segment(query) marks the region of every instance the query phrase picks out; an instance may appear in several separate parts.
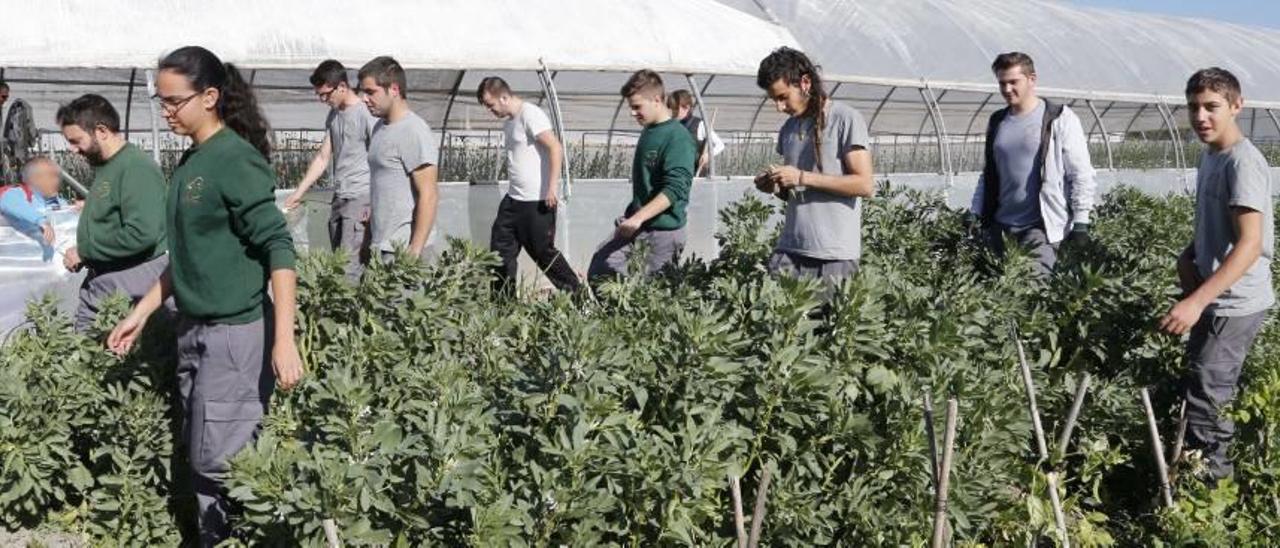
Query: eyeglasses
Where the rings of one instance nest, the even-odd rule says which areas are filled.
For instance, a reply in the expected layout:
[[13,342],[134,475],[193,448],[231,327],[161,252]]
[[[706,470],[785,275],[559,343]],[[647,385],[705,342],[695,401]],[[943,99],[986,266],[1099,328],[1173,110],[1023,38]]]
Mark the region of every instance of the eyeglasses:
[[323,102],[328,102],[333,93],[337,91],[338,88],[335,87],[323,92],[319,91],[316,92],[317,97]]
[[203,92],[196,92],[182,99],[167,98],[163,98],[156,94],[151,97],[158,102],[165,113],[171,116],[174,115],[193,99]]

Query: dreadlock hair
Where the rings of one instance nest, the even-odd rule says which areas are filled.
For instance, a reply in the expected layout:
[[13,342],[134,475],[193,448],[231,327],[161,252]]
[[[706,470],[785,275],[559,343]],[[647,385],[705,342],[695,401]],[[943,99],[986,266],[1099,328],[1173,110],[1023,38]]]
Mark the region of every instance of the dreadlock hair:
[[825,113],[828,96],[821,79],[821,67],[815,64],[801,51],[785,46],[773,51],[761,61],[757,74],[757,86],[766,91],[775,81],[782,80],[791,85],[800,86],[803,77],[808,77],[810,82],[806,107],[801,117],[812,120],[814,151],[816,168],[820,173],[823,169],[821,152],[823,132],[826,126],[826,118]]

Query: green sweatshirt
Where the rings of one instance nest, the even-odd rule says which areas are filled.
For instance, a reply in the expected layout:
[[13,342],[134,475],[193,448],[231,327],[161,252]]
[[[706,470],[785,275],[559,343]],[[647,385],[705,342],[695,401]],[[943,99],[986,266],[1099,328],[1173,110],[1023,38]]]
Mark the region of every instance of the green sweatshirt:
[[172,286],[178,309],[184,315],[210,323],[241,324],[258,320],[262,315],[270,271],[294,268],[296,258],[292,239],[283,216],[274,201],[275,176],[266,159],[252,146],[229,128],[224,128],[202,143],[188,150],[173,173],[169,187],[167,215]]
[[656,230],[673,230],[683,227],[686,222],[686,212],[695,164],[696,144],[688,131],[675,118],[647,127],[642,132],[637,144],[632,172],[633,198],[627,209],[627,216],[633,214],[661,193],[667,196],[671,203],[671,207],[649,220],[643,227]]
[[158,256],[166,252],[165,231],[165,200],[166,184],[161,170],[145,153],[132,144],[126,144],[103,165],[97,168],[77,226],[77,250],[82,260],[92,268],[109,271],[139,263]]

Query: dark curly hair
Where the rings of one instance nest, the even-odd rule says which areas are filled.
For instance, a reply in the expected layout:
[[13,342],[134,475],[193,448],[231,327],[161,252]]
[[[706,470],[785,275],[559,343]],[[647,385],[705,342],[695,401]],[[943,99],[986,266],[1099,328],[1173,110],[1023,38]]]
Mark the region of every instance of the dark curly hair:
[[258,103],[249,83],[245,80],[238,69],[231,63],[224,63],[214,54],[205,48],[197,46],[186,46],[173,51],[163,58],[158,65],[158,70],[171,70],[186,77],[198,93],[213,87],[219,91],[217,114],[225,124],[257,149],[265,157],[270,158],[269,126],[259,107]]
[[781,79],[790,85],[799,86],[803,77],[807,76],[811,83],[807,105],[802,117],[811,119],[813,123],[816,169],[822,171],[821,149],[823,132],[826,125],[825,109],[828,96],[821,79],[821,67],[815,64],[801,51],[785,46],[773,51],[761,61],[757,74],[757,85],[765,91],[775,82]]

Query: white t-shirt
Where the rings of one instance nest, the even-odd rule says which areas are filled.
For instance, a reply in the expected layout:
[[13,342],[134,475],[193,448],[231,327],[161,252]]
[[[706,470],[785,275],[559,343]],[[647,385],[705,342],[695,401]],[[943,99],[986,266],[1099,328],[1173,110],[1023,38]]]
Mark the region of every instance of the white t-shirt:
[[549,118],[540,108],[527,102],[522,104],[520,112],[505,122],[503,127],[510,185],[507,194],[515,201],[540,201],[545,198],[545,191],[550,173],[550,159],[539,152],[536,139],[539,134],[552,129]]

